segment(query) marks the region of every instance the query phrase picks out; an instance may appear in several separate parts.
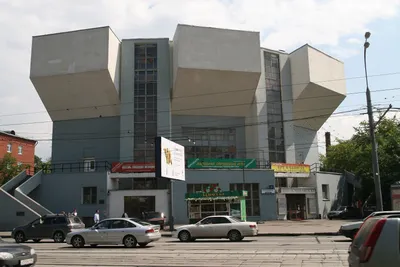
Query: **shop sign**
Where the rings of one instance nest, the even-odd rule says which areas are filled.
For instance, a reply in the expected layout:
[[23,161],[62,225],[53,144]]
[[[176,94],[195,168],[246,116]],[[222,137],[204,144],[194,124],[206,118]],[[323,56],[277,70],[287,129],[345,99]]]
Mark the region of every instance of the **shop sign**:
[[312,187],[281,187],[280,189],[280,193],[283,194],[314,194],[316,193],[316,189]]
[[295,164],[277,163],[271,163],[271,169],[275,171],[277,173],[304,173],[309,174],[310,172],[310,165],[302,164]]
[[211,198],[231,198],[246,197],[248,193],[246,192],[248,191],[220,191],[214,192],[216,191],[213,191],[209,192],[203,192],[191,193],[187,193],[185,197],[187,199],[192,199]]
[[192,169],[253,169],[257,168],[257,164],[256,159],[224,159],[204,158],[191,158],[187,159],[187,168]]
[[112,163],[112,168],[111,172],[114,173],[136,173],[151,172],[155,172],[155,164],[153,163],[147,163],[129,162],[120,162],[116,163]]
[[275,194],[275,189],[261,189],[261,194],[264,195],[268,195]]

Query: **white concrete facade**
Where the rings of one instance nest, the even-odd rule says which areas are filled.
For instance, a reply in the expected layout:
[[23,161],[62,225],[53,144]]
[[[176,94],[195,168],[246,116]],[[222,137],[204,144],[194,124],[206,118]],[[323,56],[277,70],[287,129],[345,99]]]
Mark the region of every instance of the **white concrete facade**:
[[34,86],[53,121],[90,118],[114,116],[119,115],[119,77],[120,55],[120,42],[109,27],[91,29],[39,36],[34,36],[32,42],[32,52],[30,78]]
[[259,52],[260,44],[259,32],[242,31],[182,25],[178,25],[173,40],[173,85],[172,114],[177,115],[202,115],[225,116],[245,116],[254,98],[254,93],[260,78],[261,68]]

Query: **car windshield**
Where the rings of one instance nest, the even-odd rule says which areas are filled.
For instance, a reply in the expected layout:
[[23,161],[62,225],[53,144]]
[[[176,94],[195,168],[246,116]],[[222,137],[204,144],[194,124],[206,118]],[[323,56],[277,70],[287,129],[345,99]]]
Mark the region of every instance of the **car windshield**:
[[131,218],[129,219],[141,225],[146,226],[150,225],[152,224],[143,221],[136,218]]
[[72,222],[70,223],[82,224],[83,223],[79,217],[75,216],[71,217],[69,217],[69,220]]
[[145,215],[147,219],[160,218],[162,217],[160,212],[147,212]]

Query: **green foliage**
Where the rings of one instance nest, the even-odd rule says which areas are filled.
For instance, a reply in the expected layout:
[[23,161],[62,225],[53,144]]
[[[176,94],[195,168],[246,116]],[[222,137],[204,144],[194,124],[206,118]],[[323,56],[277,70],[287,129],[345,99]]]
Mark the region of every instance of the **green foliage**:
[[[356,132],[350,140],[337,140],[338,144],[331,146],[328,150],[326,156],[321,156],[322,169],[341,172],[345,170],[355,173],[357,176],[362,178],[363,188],[361,193],[361,197],[364,201],[368,195],[374,191],[374,185],[372,173],[372,152],[367,122],[361,122],[359,127],[355,128]],[[381,181],[383,196],[387,203],[390,198],[390,185],[400,180],[400,122],[395,118],[390,119],[384,118],[377,127],[375,131],[378,145],[378,153],[380,168]]]
[[51,159],[46,160],[48,161],[43,161],[40,157],[35,155],[34,164],[34,172],[36,173],[40,171],[41,170],[43,170],[44,173],[46,173],[50,170],[51,160]]
[[19,165],[17,164],[17,160],[8,153],[7,152],[1,160],[0,158],[0,185],[4,184],[17,175],[28,168],[29,168],[29,165],[24,165],[26,164]]

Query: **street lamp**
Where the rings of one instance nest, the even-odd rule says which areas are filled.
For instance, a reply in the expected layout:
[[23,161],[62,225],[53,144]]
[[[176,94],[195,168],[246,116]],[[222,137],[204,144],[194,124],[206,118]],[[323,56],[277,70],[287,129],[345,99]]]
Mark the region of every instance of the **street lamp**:
[[372,106],[371,95],[369,87],[368,78],[367,66],[366,55],[367,50],[371,44],[367,41],[371,35],[370,31],[365,33],[364,54],[364,64],[366,84],[366,88],[367,110],[369,122],[369,128],[371,140],[372,150],[372,167],[375,186],[376,201],[376,205],[377,211],[383,211],[383,205],[381,188],[379,168],[379,164],[377,146],[375,132],[375,122],[374,122]]

